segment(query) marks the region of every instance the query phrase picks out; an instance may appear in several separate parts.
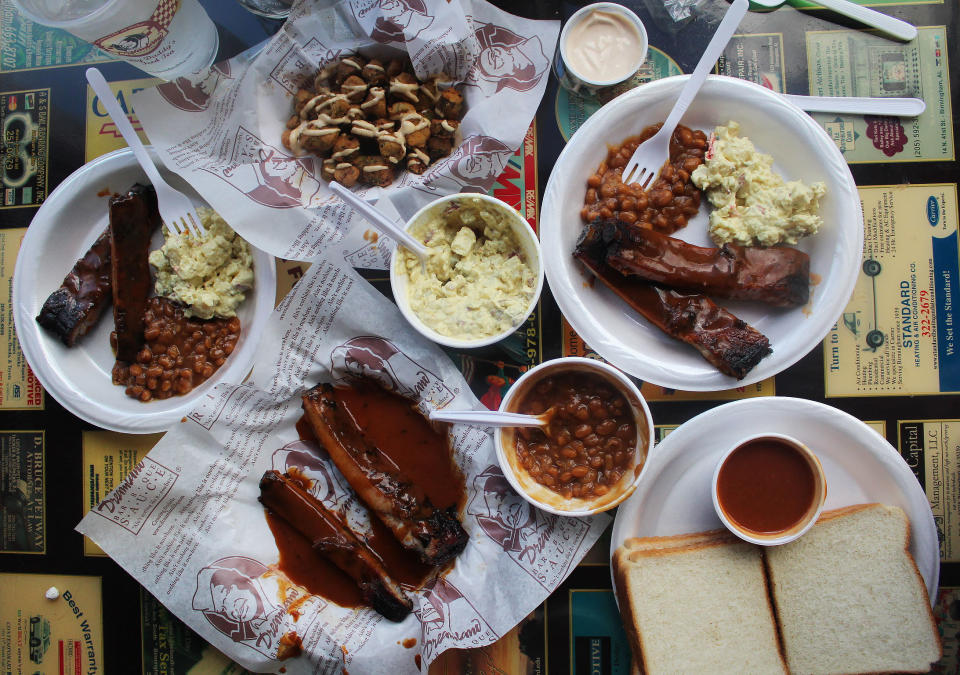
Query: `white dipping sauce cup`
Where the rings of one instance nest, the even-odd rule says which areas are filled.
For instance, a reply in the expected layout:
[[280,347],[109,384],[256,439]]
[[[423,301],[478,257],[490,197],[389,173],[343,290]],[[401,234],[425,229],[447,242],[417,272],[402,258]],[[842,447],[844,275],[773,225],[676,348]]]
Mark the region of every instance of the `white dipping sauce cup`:
[[[582,90],[593,93],[600,89],[618,84],[631,78],[640,68],[646,58],[648,49],[648,37],[643,23],[635,13],[623,5],[611,2],[600,2],[585,6],[573,14],[564,25],[559,39],[558,52],[560,58],[556,60],[556,73],[562,86],[575,92]],[[567,40],[571,30],[591,13],[598,10],[618,14],[624,17],[636,27],[640,42],[639,56],[633,68],[625,74],[620,74],[604,80],[591,79],[578,72],[570,64],[567,52]]]

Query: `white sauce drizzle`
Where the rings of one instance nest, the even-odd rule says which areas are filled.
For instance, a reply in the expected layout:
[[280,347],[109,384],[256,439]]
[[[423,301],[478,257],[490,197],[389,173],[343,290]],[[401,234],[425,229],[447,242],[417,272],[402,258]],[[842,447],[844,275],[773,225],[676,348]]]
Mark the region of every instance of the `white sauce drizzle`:
[[390,85],[390,94],[397,96],[402,96],[415,103],[420,101],[415,92],[419,89],[419,83],[407,83],[396,80],[391,80]]

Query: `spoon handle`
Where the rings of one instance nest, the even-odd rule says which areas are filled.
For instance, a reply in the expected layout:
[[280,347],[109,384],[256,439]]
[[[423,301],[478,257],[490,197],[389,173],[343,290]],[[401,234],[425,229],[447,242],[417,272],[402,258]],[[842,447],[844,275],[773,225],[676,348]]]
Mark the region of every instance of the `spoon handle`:
[[518,426],[529,427],[543,426],[546,422],[538,416],[515,413],[492,411],[460,410],[461,411],[433,410],[430,414],[430,420],[487,427],[514,427]]
[[925,103],[922,99],[914,98],[858,97],[828,97],[782,94],[787,99],[802,109],[809,112],[844,112],[858,114],[862,114],[910,117],[916,117],[925,111]]
[[913,25],[880,12],[867,8],[846,0],[815,0],[822,6],[844,16],[857,20],[865,25],[870,26],[901,40],[909,41],[915,38],[917,34],[917,28]]
[[406,232],[403,226],[395,222],[357,195],[339,183],[331,181],[328,186],[334,193],[373,224],[410,250],[422,260],[427,256],[426,247]]

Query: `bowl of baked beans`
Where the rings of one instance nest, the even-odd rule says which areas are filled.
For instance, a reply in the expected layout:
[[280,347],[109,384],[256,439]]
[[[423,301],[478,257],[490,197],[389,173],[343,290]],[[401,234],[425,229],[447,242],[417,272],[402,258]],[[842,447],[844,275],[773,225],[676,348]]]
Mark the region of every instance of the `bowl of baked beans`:
[[502,400],[500,410],[542,416],[546,423],[540,427],[502,428],[495,435],[495,444],[500,464],[509,482],[523,497],[539,508],[558,515],[583,516],[608,510],[628,497],[641,479],[652,444],[654,430],[650,411],[641,393],[631,379],[613,366],[593,359],[570,357],[545,362],[522,375]]

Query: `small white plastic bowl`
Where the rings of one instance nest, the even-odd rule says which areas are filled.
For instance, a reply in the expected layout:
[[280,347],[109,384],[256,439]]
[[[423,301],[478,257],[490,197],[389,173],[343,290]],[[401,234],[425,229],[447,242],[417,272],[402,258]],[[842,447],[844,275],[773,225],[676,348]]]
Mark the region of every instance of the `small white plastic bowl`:
[[406,274],[402,271],[398,271],[397,256],[397,248],[393,252],[390,263],[390,281],[395,301],[403,316],[418,332],[435,343],[453,348],[468,349],[483,347],[499,342],[513,333],[527,318],[536,306],[542,290],[544,279],[544,270],[539,241],[535,232],[516,210],[500,200],[488,195],[476,193],[457,193],[440,198],[429,203],[414,214],[407,223],[405,227],[407,231],[429,213],[450,203],[466,199],[479,199],[506,214],[526,258],[531,264],[536,266],[536,286],[529,302],[523,313],[509,329],[495,335],[471,339],[457,339],[441,334],[422,321],[410,306],[407,289],[408,281]]
[[[723,453],[715,468],[712,479],[711,493],[714,509],[726,528],[743,540],[763,546],[773,546],[785,544],[795,540],[807,532],[814,524],[821,514],[827,494],[827,484],[823,468],[818,458],[806,445],[787,435],[775,433],[764,433],[751,436],[740,441]],[[814,497],[808,510],[800,520],[785,531],[767,534],[745,529],[728,517],[721,505],[718,494],[718,479],[722,467],[733,453],[748,443],[765,439],[779,441],[795,449],[807,462],[813,473],[814,481]]]
[[630,378],[614,367],[602,361],[578,357],[566,357],[545,362],[524,373],[508,391],[500,406],[500,411],[516,412],[516,400],[539,380],[549,375],[581,371],[599,374],[625,397],[633,411],[637,434],[633,461],[618,483],[603,496],[588,498],[566,498],[534,480],[518,461],[515,450],[517,429],[512,427],[498,429],[494,435],[496,452],[502,471],[513,488],[530,503],[553,514],[567,516],[586,516],[612,509],[630,496],[642,478],[653,445],[654,431],[651,413],[640,391]]

